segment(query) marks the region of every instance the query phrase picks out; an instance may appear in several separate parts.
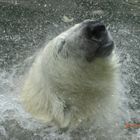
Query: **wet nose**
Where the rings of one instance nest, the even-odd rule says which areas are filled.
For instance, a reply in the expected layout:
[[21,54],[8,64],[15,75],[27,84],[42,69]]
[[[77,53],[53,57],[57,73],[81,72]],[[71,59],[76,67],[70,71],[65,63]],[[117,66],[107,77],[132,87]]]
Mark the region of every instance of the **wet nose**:
[[86,25],[86,34],[89,39],[95,39],[100,40],[106,33],[106,28],[104,24],[99,22],[87,22]]

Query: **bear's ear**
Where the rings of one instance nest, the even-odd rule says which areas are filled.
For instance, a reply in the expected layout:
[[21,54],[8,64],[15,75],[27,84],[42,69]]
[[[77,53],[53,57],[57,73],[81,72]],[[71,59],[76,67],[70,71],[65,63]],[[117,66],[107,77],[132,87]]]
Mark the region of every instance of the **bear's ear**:
[[56,48],[57,46],[58,52],[58,54],[61,52],[65,43],[65,40],[64,39],[60,39],[57,43]]

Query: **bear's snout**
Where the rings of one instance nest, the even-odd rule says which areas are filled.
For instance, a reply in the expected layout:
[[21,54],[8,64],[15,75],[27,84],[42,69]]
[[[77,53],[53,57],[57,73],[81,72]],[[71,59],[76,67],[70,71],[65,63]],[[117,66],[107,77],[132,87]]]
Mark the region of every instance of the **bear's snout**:
[[106,35],[106,28],[104,24],[99,22],[94,22],[90,21],[84,24],[86,24],[86,30],[85,28],[86,32],[86,36],[88,39],[97,40],[97,41],[102,39],[102,37]]
[[83,22],[84,26],[84,30],[85,38],[89,41],[90,45],[87,45],[86,48],[86,57],[88,61],[91,61],[96,57],[94,56],[99,57],[105,57],[110,55],[114,47],[114,43],[112,38],[105,25],[102,23],[98,21],[86,20],[87,21]]

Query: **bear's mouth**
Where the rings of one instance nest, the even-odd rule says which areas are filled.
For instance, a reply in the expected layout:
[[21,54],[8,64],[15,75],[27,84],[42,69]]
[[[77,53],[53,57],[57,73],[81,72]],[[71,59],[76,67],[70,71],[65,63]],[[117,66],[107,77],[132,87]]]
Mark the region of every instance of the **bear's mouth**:
[[107,43],[103,45],[102,45],[96,50],[95,55],[97,57],[105,57],[109,56],[112,52],[114,48],[114,43],[115,42],[111,41]]
[[110,56],[114,48],[114,42],[112,41],[109,42],[104,44],[100,44],[99,46],[95,51],[95,52],[90,51],[89,53],[89,50],[86,54],[86,59],[88,62],[92,62],[94,59],[98,57],[103,58]]

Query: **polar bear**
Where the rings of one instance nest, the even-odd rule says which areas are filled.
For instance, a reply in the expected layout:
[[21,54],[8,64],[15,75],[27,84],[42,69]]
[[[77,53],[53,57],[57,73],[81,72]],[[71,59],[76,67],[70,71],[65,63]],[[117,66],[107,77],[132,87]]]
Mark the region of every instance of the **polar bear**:
[[51,122],[57,126],[61,128],[78,126],[80,123],[88,120],[102,122],[111,121],[114,117],[112,114],[116,113],[117,111],[119,99],[119,95],[117,91],[119,81],[118,60],[115,54],[114,49],[114,45],[113,40],[109,32],[106,28],[104,24],[98,21],[86,20],[78,24],[77,24],[66,31],[62,33],[45,45],[44,49],[40,51],[33,64],[30,70],[24,85],[21,96],[22,101],[24,106],[27,111],[31,113],[34,117],[42,121],[47,122]]

